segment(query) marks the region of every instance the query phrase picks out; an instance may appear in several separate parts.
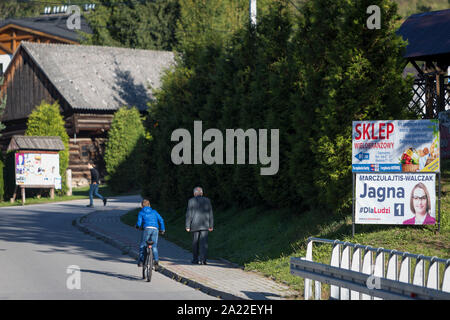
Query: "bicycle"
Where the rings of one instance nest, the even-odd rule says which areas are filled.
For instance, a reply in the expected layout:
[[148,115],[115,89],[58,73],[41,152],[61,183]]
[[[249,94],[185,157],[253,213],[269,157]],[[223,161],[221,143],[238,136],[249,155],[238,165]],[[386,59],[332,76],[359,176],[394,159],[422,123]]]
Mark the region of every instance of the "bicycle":
[[143,279],[147,279],[147,282],[150,282],[151,280],[153,265],[153,256],[152,245],[155,243],[152,241],[147,241],[146,244],[146,249],[144,252],[144,257],[143,268],[142,273]]

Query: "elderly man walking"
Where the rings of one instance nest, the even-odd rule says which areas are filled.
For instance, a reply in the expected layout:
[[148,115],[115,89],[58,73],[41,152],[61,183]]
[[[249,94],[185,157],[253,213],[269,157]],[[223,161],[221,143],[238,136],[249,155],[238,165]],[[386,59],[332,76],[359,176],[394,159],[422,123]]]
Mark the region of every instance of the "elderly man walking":
[[203,196],[203,191],[201,187],[196,187],[193,192],[195,197],[189,199],[186,214],[186,222],[185,227],[187,232],[191,232],[193,236],[193,240],[192,247],[193,255],[192,264],[207,264],[206,260],[208,247],[208,233],[213,231],[213,215],[211,203],[208,198]]

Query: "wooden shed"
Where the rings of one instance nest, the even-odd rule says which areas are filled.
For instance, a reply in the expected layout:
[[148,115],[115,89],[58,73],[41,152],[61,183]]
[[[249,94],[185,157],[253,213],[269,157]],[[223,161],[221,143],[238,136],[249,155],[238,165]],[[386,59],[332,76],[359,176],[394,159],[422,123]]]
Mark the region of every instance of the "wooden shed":
[[59,169],[59,151],[64,150],[65,146],[59,136],[18,136],[16,135],[12,137],[7,150],[10,151],[15,151],[15,161],[14,170],[16,187],[11,201],[14,202],[19,187],[21,189],[22,203],[25,204],[25,189],[30,188],[49,188],[51,197],[53,200],[55,188],[61,188],[61,179]]
[[[56,43],[79,44],[82,35],[75,30],[71,30],[67,28],[67,22],[71,15],[64,13],[62,14],[42,15],[37,17],[17,18],[12,18],[0,21],[0,75],[7,68],[13,55],[22,41],[42,43]],[[81,15],[80,20],[80,31],[89,34],[93,33],[85,18]]]
[[406,49],[403,56],[407,61],[411,63],[417,73],[413,89],[414,94],[412,107],[417,111],[422,113],[424,118],[437,118],[439,113],[450,108],[450,89],[448,72],[450,64],[450,9],[415,14],[408,17],[398,30],[398,34],[408,41]]
[[154,99],[152,90],[160,87],[162,73],[174,64],[174,56],[173,52],[94,46],[51,44],[45,44],[22,42],[5,73],[5,80],[1,90],[0,96],[8,95],[5,111],[0,120],[6,127],[2,132],[0,144],[4,152],[12,136],[24,134],[28,117],[34,108],[44,101],[48,103],[58,102],[65,121],[65,126],[70,138],[70,150],[69,169],[72,169],[73,186],[88,184],[89,177],[87,161],[95,161],[101,172],[104,167],[103,157],[106,138],[114,114],[121,106],[137,107],[141,112],[145,112],[150,101]]

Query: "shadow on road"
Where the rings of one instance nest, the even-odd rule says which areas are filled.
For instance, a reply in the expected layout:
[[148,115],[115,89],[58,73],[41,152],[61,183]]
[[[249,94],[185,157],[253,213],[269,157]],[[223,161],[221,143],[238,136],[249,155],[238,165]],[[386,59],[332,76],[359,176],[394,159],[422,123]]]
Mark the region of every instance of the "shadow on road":
[[[4,207],[0,208],[0,242],[12,242],[22,244],[26,243],[46,246],[48,248],[40,248],[34,251],[45,254],[52,253],[65,253],[84,256],[98,260],[105,261],[111,261],[127,263],[133,263],[128,256],[124,256],[120,250],[108,245],[92,236],[86,235],[73,225],[72,221],[94,211],[90,208],[86,208],[86,200],[76,200],[71,202],[31,205],[19,207]],[[120,203],[138,203],[137,197],[129,197],[120,198]],[[94,210],[107,210],[109,206],[105,207],[101,206],[97,204]],[[115,200],[111,198],[112,205]]]
[[88,273],[102,275],[115,278],[126,280],[130,280],[137,281],[137,280],[141,281],[143,277],[124,275],[112,272],[102,271],[93,270],[83,269],[79,270],[83,273]]

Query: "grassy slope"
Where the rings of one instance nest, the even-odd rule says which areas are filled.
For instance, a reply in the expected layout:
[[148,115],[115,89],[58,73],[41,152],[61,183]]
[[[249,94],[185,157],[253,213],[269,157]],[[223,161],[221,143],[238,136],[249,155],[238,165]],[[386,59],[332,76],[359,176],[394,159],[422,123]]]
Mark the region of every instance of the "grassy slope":
[[[310,236],[329,239],[335,239],[401,251],[440,257],[446,259],[450,258],[450,170],[443,171],[442,186],[443,196],[441,206],[441,233],[436,233],[437,227],[433,226],[410,226],[356,225],[356,235],[352,238],[351,215],[343,216],[338,216],[322,212],[310,212],[300,213],[287,210],[265,210],[261,208],[252,208],[245,210],[232,209],[215,211],[215,230],[209,235],[209,252],[210,258],[224,258],[244,266],[246,270],[256,270],[267,276],[288,284],[299,291],[300,295],[303,289],[303,282],[301,278],[290,275],[289,268],[289,259],[293,256],[305,256],[306,240]],[[165,237],[190,251],[191,239],[189,234],[184,231],[184,224],[185,214],[183,210],[176,212],[160,212],[165,220],[167,232]],[[315,246],[314,253],[314,260],[329,263],[330,255],[330,246]],[[135,225],[138,210],[134,210],[121,218],[130,225]],[[324,298],[329,294],[325,285],[323,292]]]

